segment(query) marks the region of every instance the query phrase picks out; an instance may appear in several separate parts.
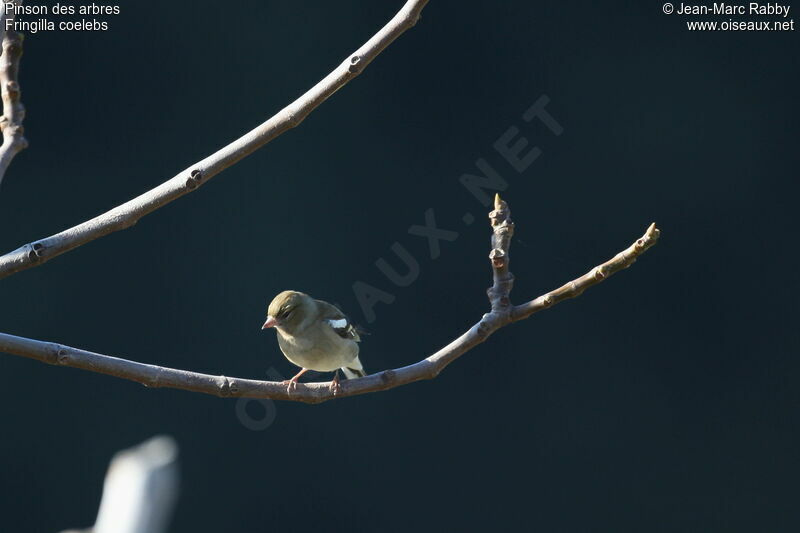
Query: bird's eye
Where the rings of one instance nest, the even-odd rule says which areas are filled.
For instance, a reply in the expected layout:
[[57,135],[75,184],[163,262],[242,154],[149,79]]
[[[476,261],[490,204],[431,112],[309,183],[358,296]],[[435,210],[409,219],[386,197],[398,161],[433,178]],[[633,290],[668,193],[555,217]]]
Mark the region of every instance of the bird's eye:
[[294,309],[283,309],[279,315],[280,320],[281,319],[285,319],[287,318],[293,313]]

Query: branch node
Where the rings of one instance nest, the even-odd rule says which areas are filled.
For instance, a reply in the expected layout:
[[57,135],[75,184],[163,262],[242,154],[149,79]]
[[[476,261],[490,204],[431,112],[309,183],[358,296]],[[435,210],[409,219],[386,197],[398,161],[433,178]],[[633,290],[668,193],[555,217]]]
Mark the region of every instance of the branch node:
[[391,369],[381,372],[381,379],[384,384],[389,385],[396,381],[397,377],[395,371]]
[[201,185],[202,177],[202,173],[199,169],[195,169],[191,171],[190,176],[186,180],[185,184],[187,189],[192,190],[196,189]]
[[231,397],[231,384],[229,380],[225,375],[220,376],[221,383],[218,388],[219,396],[224,397]]
[[61,345],[54,343],[47,343],[43,350],[44,359],[43,359],[45,363],[53,365],[57,365],[58,361],[59,353],[63,347]]
[[595,279],[600,280],[605,279],[606,275],[603,268],[601,267],[596,267],[594,271],[594,275]]
[[350,60],[349,72],[356,74],[360,73],[363,68],[361,65],[361,57],[358,55],[353,55]]
[[36,243],[32,243],[28,245],[29,250],[28,253],[28,257],[31,262],[39,262],[42,258],[42,254],[44,247],[41,243],[37,242]]
[[492,262],[493,268],[501,268],[505,263],[505,258],[506,254],[504,250],[496,248],[490,252],[489,257]]
[[15,98],[19,96],[20,91],[20,87],[17,81],[10,80],[6,84],[6,90],[9,94],[10,97]]
[[583,285],[580,284],[576,281],[578,280],[574,280],[570,282],[570,291],[573,297],[577,297],[583,293],[584,289]]
[[60,347],[57,352],[57,364],[62,365],[67,365],[70,363],[70,359],[68,350],[67,350],[62,347]]

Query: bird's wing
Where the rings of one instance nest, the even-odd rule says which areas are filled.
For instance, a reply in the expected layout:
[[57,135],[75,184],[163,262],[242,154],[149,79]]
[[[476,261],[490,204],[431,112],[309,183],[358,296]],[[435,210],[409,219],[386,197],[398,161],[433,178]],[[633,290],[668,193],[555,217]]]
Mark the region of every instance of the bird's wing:
[[356,342],[360,342],[360,337],[356,327],[351,322],[336,306],[320,300],[317,300],[316,302],[320,311],[320,316],[323,322],[332,328],[335,333],[344,339],[352,340]]

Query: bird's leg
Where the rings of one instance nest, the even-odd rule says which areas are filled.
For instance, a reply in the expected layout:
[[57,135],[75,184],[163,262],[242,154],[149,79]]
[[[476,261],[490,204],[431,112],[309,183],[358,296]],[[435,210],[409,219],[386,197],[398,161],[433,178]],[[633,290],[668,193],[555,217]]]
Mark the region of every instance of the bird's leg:
[[304,368],[289,380],[285,380],[281,383],[287,386],[287,393],[291,393],[292,390],[296,388],[298,380],[304,373],[308,372],[309,369]]
[[339,370],[337,369],[331,382],[330,389],[334,396],[338,394],[341,390],[339,376]]

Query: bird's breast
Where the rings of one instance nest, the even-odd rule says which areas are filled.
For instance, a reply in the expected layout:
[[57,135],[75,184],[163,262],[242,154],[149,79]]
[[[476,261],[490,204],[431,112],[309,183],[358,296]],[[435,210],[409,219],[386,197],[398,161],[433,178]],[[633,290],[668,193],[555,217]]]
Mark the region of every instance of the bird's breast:
[[326,338],[303,338],[286,334],[278,331],[278,341],[282,352],[289,361],[300,367],[323,372],[330,372],[345,366],[353,361],[358,356],[358,347],[356,343],[339,338],[333,340]]

